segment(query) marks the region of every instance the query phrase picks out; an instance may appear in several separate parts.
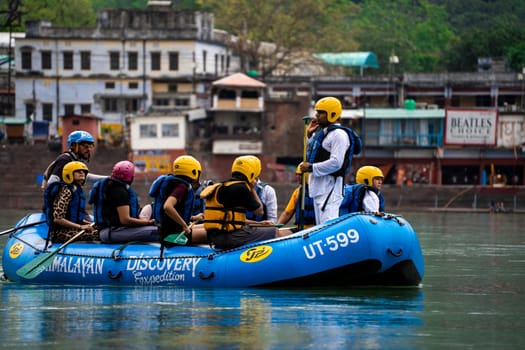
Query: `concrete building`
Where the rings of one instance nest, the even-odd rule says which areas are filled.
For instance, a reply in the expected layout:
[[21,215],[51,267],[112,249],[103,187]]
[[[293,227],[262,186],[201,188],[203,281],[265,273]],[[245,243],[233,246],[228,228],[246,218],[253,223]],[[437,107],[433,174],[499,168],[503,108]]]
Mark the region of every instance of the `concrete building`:
[[102,118],[102,127],[119,133],[128,116],[152,114],[184,116],[188,111],[205,107],[208,99],[206,93],[209,82],[238,69],[238,62],[222,40],[223,33],[214,31],[213,15],[205,12],[176,11],[162,2],[154,2],[146,9],[116,9],[99,11],[95,28],[58,28],[47,22],[39,21],[26,23],[26,37],[16,40],[16,118],[33,116],[33,120],[48,120],[60,133],[60,116],[72,114],[92,114]]

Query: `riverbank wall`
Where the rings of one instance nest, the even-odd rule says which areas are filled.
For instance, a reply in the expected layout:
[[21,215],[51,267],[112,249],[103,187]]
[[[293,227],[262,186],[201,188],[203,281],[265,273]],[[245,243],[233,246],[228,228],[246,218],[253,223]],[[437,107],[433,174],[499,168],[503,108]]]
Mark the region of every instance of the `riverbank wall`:
[[[400,186],[394,185],[383,185],[382,192],[386,201],[386,209],[390,212],[417,211],[474,211],[489,212],[491,204],[502,203],[506,212],[516,212],[525,213],[525,186],[494,187],[484,186],[447,186],[425,185]],[[46,145],[38,144],[34,145],[0,145],[0,209],[21,209],[30,211],[41,210],[43,201],[41,189],[39,183],[41,175],[49,163],[53,161],[59,153],[48,149]],[[100,146],[96,150],[89,164],[90,172],[108,176],[114,163],[120,160],[127,159],[128,154],[126,148],[107,148]],[[278,198],[279,212],[283,210],[296,184],[287,182],[269,182],[276,190]],[[147,203],[150,199],[147,193],[153,178],[137,176],[134,187],[141,199],[141,204]],[[92,187],[88,184],[86,190]]]

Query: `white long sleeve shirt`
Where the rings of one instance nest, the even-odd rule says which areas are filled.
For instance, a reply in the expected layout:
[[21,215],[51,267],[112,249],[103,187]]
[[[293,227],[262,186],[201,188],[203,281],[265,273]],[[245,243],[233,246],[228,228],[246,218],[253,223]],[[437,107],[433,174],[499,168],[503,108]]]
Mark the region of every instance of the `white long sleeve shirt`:
[[[313,198],[325,195],[331,192],[343,196],[342,190],[343,188],[343,177],[334,178],[331,174],[339,170],[343,165],[345,158],[346,151],[350,146],[350,141],[346,132],[341,129],[335,129],[328,133],[324,138],[321,146],[330,152],[330,158],[324,161],[315,163],[312,164],[312,172],[309,179],[309,195]],[[322,130],[326,133],[326,128]]]

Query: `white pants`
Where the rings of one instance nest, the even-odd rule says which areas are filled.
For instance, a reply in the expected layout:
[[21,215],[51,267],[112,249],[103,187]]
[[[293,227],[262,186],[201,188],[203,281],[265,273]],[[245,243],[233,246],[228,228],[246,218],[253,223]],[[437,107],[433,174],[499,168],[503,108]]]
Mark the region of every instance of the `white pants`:
[[[340,206],[343,200],[343,196],[338,193],[330,192],[332,193],[326,195],[320,196],[314,198],[314,208],[316,219],[316,224],[320,224],[324,223],[329,220],[334,219],[339,217],[339,212]],[[329,195],[328,199],[326,198]]]

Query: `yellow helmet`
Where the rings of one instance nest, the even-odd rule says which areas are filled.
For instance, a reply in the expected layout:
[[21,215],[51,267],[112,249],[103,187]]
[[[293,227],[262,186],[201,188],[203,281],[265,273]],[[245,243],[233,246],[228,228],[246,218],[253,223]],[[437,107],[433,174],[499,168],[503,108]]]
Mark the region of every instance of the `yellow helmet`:
[[317,111],[325,111],[327,114],[327,118],[328,122],[333,123],[339,119],[342,113],[342,105],[339,99],[332,97],[324,97],[317,101],[314,108]]
[[237,172],[242,174],[251,182],[260,175],[261,169],[261,164],[260,159],[254,156],[249,155],[237,157],[234,161],[232,165],[232,170],[231,168],[232,175]]
[[262,169],[262,165],[261,160],[257,157],[253,155],[249,155],[245,157],[247,157],[251,158],[256,168],[256,177],[259,177],[261,173]]
[[69,184],[73,183],[74,179],[74,175],[73,175],[75,171],[84,171],[86,176],[87,176],[88,172],[89,172],[88,168],[85,163],[78,161],[74,161],[67,163],[64,167],[62,171],[62,178],[65,183]]
[[378,168],[374,166],[364,166],[360,168],[359,168],[356,175],[356,181],[358,184],[362,184],[371,186],[373,182],[372,183],[373,178],[378,177],[384,178],[382,171]]
[[187,155],[183,155],[176,158],[173,163],[173,174],[177,176],[184,176],[190,178],[191,180],[198,181],[200,177],[202,170],[201,164],[197,159],[192,156]]

